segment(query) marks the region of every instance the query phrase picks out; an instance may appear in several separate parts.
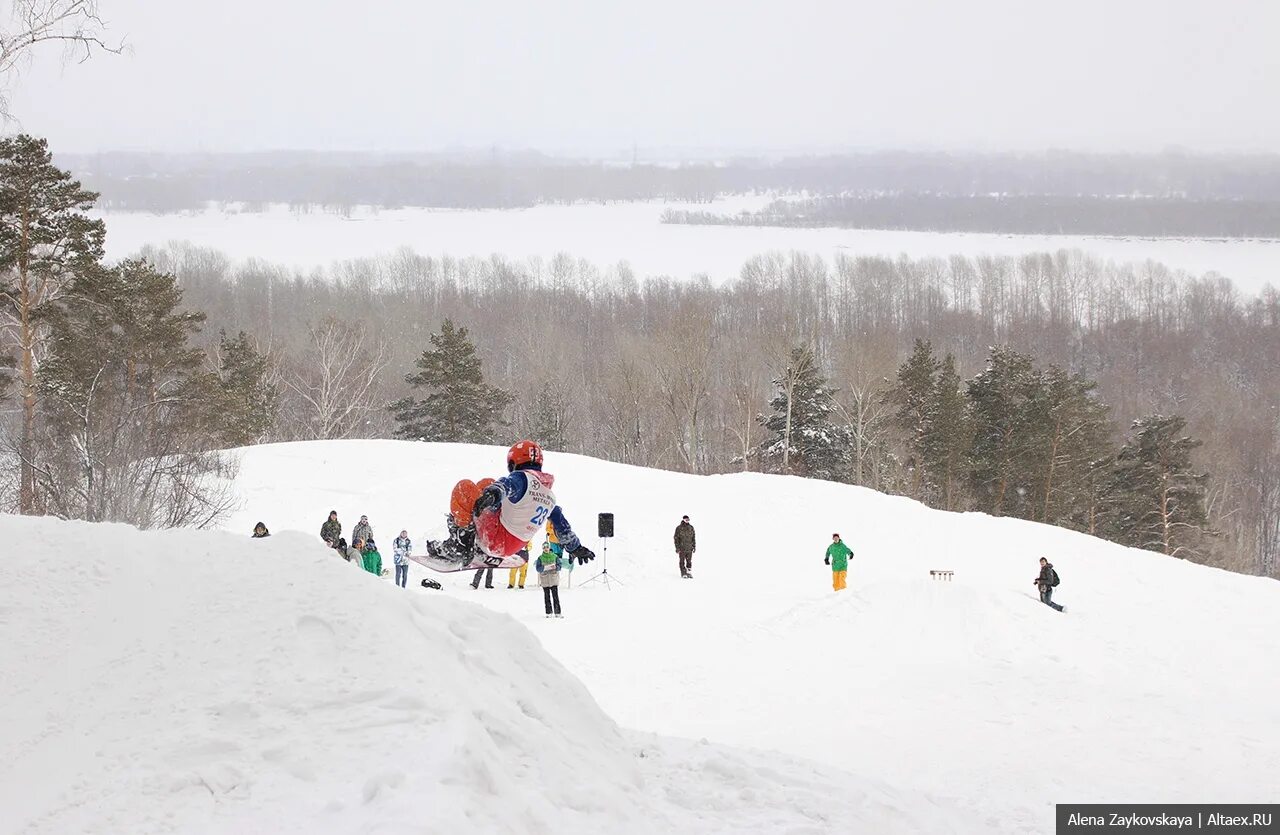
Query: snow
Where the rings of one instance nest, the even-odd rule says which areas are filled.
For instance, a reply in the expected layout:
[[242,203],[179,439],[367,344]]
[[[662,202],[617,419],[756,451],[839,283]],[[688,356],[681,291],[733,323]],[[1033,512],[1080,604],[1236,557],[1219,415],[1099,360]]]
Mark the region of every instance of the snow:
[[[603,561],[576,569],[562,596],[566,619],[546,621],[537,587],[507,591],[505,572],[495,572],[495,590],[470,590],[469,575],[430,575],[446,583],[442,593],[416,587],[426,572],[412,565],[408,591],[391,590],[445,609],[455,597],[506,614],[538,635],[545,649],[584,683],[605,712],[629,729],[776,752],[883,781],[914,801],[909,808],[919,814],[943,797],[974,812],[959,831],[1044,832],[1057,802],[1156,802],[1199,798],[1222,802],[1258,802],[1274,795],[1274,776],[1280,768],[1280,716],[1273,703],[1280,686],[1280,585],[1121,547],[1062,529],[977,514],[950,514],[856,487],[756,474],[701,477],[617,465],[572,455],[547,453],[561,505],[588,545],[601,552],[594,521],[597,512],[615,512],[618,532],[607,549],[612,588],[584,584]],[[441,533],[449,492],[457,478],[500,474],[503,449],[384,441],[344,441],[260,446],[244,450],[237,488],[245,504],[226,524],[242,536],[261,518],[275,531],[301,530],[314,540],[330,508],[349,526],[366,513],[384,547],[405,527],[421,553],[423,532]],[[670,536],[682,514],[690,514],[699,542],[691,581],[680,580]],[[853,548],[847,591],[836,596],[821,556],[835,531]],[[1032,584],[1041,555],[1053,561],[1063,579],[1055,598],[1069,609],[1063,616],[1040,604]],[[931,568],[955,571],[952,583],[930,580]]]
[[[178,531],[142,533],[131,528],[5,516],[0,531],[14,545],[0,590],[0,833],[459,833],[844,832],[965,832],[978,820],[962,807],[793,758],[620,730],[577,679],[547,654],[537,636],[514,619],[444,593],[405,592],[342,561],[310,535],[277,530],[269,540],[251,540],[241,533]],[[593,631],[588,622],[539,622],[546,629]]]
[[684,278],[705,273],[716,284],[735,278],[748,258],[770,252],[806,252],[833,259],[837,254],[924,257],[997,255],[1019,256],[1027,253],[1077,249],[1107,261],[1138,264],[1153,260],[1197,276],[1213,271],[1232,279],[1243,292],[1254,293],[1268,283],[1280,283],[1280,239],[1123,238],[1076,236],[979,234],[837,229],[803,229],[667,225],[659,222],[665,209],[734,213],[763,206],[769,197],[743,195],[704,205],[643,201],[608,204],[550,205],[518,210],[357,210],[349,217],[321,212],[295,213],[280,205],[258,214],[211,209],[185,214],[110,213],[102,215],[108,222],[107,254],[114,259],[134,254],[144,245],[183,241],[220,250],[237,260],[260,259],[307,270],[343,260],[384,255],[406,246],[424,255],[487,258],[495,252],[517,261],[536,258],[545,262],[561,252],[608,269],[626,261],[639,276],[662,275]]

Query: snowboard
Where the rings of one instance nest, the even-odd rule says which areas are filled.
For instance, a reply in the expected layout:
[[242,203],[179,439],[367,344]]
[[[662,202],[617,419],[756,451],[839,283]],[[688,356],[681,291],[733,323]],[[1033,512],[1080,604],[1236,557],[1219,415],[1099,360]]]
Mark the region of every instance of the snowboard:
[[409,559],[418,564],[438,572],[448,573],[466,571],[472,571],[489,568],[500,569],[518,568],[527,563],[527,557],[520,553],[505,558],[486,555],[481,553],[465,564],[439,557],[428,555],[409,555]]

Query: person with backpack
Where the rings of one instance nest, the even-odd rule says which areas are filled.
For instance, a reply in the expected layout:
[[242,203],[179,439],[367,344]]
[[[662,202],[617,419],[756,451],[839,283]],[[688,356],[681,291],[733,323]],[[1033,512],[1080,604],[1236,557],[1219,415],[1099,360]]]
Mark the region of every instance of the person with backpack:
[[558,589],[560,566],[559,568],[560,557],[552,551],[550,543],[544,541],[536,567],[539,583],[543,590],[544,596],[544,605],[547,619],[553,617],[562,618]]
[[833,533],[832,543],[827,549],[824,563],[831,566],[833,575],[833,587],[836,592],[846,589],[848,558],[853,555],[851,550],[841,539],[839,533]]
[[402,530],[399,535],[393,542],[393,559],[395,570],[395,584],[402,588],[406,588],[409,557],[411,550],[411,542],[406,530]]
[[1053,589],[1059,584],[1059,577],[1052,564],[1048,562],[1046,558],[1040,557],[1040,572],[1038,576],[1033,582],[1039,589],[1041,602],[1060,612],[1065,612],[1065,606],[1052,602]]

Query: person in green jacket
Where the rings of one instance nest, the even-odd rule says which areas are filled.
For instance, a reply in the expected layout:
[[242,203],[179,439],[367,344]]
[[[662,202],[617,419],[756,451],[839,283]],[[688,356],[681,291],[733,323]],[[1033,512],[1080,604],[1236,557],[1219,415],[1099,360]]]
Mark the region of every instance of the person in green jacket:
[[824,563],[831,566],[833,574],[833,587],[836,592],[846,588],[846,581],[848,558],[853,555],[851,549],[841,541],[840,534],[834,533],[832,543],[827,549]]
[[365,570],[377,576],[381,576],[382,570],[382,562],[380,554],[377,550],[374,541],[370,540],[364,544],[362,551],[363,565]]

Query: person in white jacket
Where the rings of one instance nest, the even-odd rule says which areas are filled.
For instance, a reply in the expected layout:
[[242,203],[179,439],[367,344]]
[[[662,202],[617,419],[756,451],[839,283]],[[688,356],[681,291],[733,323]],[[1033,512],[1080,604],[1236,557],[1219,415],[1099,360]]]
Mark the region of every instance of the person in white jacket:
[[406,531],[402,530],[399,535],[393,542],[393,559],[395,570],[395,584],[405,589],[407,584],[408,558],[411,551],[411,541]]

